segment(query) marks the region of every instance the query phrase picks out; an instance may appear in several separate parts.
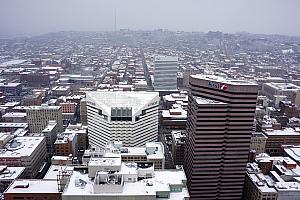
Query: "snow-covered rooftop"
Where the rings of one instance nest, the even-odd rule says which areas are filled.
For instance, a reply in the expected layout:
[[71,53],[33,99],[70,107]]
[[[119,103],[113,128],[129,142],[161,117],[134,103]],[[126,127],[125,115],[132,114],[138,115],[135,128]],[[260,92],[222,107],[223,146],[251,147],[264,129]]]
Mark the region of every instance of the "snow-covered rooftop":
[[11,87],[16,87],[21,85],[21,83],[0,83],[0,86]]
[[155,62],[177,62],[178,61],[178,57],[176,56],[171,56],[159,55],[161,56],[156,56],[155,58]]
[[210,99],[201,97],[193,96],[194,100],[198,103],[197,104],[201,105],[202,104],[206,104],[204,105],[209,104],[225,104],[223,105],[227,104],[223,102]]
[[13,180],[17,178],[22,174],[25,169],[25,167],[11,167],[0,165],[0,183],[3,180]]
[[191,77],[205,80],[209,81],[213,81],[217,82],[224,83],[231,85],[255,85],[257,84],[253,82],[248,80],[240,80],[225,78],[221,76],[209,75],[195,74],[197,75],[191,75]]
[[27,61],[27,60],[20,59],[16,59],[14,60],[8,61],[0,64],[0,67],[7,67],[8,66],[21,64]]
[[298,162],[300,161],[300,146],[295,146],[290,148],[288,147],[289,148],[284,148],[284,150],[285,154],[292,158],[294,160]]
[[163,99],[166,101],[172,101],[170,102],[179,101],[183,101],[187,102],[188,100],[188,96],[186,92],[183,92],[179,93],[174,93],[167,95],[163,96]]
[[44,177],[44,179],[51,180],[49,179],[53,180],[57,180],[58,176],[60,171],[65,171],[63,170],[69,171],[73,171],[74,167],[72,166],[67,166],[55,165],[51,165],[46,174]]
[[4,149],[0,150],[0,158],[3,157],[19,157],[30,156],[36,149],[44,139],[44,137],[17,137],[13,139],[13,140],[6,144]]
[[50,110],[58,110],[62,107],[60,106],[51,106],[44,104],[40,105],[42,106],[28,106],[24,109],[29,110],[43,110],[41,109]]
[[[120,151],[121,156],[140,155],[148,156],[146,157],[149,159],[163,159],[164,157],[164,148],[162,143],[160,142],[150,142],[146,143],[145,147],[121,147]],[[109,155],[117,154],[115,152],[114,154],[116,147],[111,143],[106,147],[105,157],[109,157]],[[151,153],[151,149],[156,149],[152,152]],[[122,151],[121,149],[123,149],[127,151]],[[147,151],[148,149],[148,153]]]
[[8,128],[6,127],[13,128],[24,128],[28,127],[28,124],[26,123],[0,123],[0,128]]
[[15,180],[5,193],[23,193],[21,194],[28,193],[59,193],[58,189],[57,180],[53,180],[37,179],[25,179],[23,180]]
[[18,112],[10,112],[5,114],[1,117],[3,118],[7,118],[5,117],[12,118],[22,118],[27,116],[27,114],[26,113]]
[[267,85],[273,88],[278,90],[289,91],[293,91],[300,90],[300,86],[294,85],[296,84],[288,83],[278,83],[272,82],[270,83],[264,83]]
[[279,136],[283,136],[296,135],[300,135],[300,131],[296,131],[295,129],[291,128],[284,128],[286,129],[279,130],[269,129],[263,130],[263,133],[267,136],[275,136],[273,135]]
[[[139,195],[148,196],[156,196],[157,192],[170,192],[170,198],[165,199],[183,200],[185,197],[189,197],[188,191],[184,186],[183,181],[186,182],[186,176],[182,170],[165,170],[161,171],[154,171],[154,177],[145,179],[139,181],[131,182],[124,182],[122,192],[117,194],[112,192],[107,191],[106,193],[95,194],[93,186],[94,182],[87,176],[89,175],[76,171],[74,171],[71,177],[68,185],[64,191],[63,195],[70,196],[75,196],[80,195],[89,196],[93,195],[100,196],[141,196]],[[174,195],[175,192],[171,192],[170,185],[183,185],[182,191],[177,192]],[[79,179],[86,184],[83,186],[81,185],[80,187],[76,186],[76,183]]]
[[[118,107],[125,107],[132,108],[132,114],[133,114],[149,104],[152,100],[157,99],[158,99],[158,93],[156,92],[128,92],[120,91],[116,92],[108,91],[102,92],[104,91],[92,91],[86,93],[86,97],[88,105],[89,104],[96,104],[96,106],[100,106],[106,113],[110,115],[111,112],[111,108]],[[158,100],[156,104],[158,105]]]

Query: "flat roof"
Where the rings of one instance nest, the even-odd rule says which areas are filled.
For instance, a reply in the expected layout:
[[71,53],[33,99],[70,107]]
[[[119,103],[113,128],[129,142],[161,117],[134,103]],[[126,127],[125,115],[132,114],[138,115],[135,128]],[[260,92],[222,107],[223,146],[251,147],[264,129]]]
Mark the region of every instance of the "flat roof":
[[187,103],[188,99],[188,95],[184,93],[174,93],[167,95],[163,96],[163,98],[164,100],[173,102],[176,101],[186,101]]
[[0,183],[2,179],[3,180],[13,180],[17,178],[22,174],[25,169],[25,167],[12,167],[0,165]]
[[52,106],[46,105],[43,105],[39,106],[28,106],[24,109],[29,110],[44,110],[42,109],[47,110],[58,110],[62,107],[60,106]]
[[61,133],[57,135],[57,139],[55,140],[54,144],[63,144],[68,143],[68,142],[73,140],[76,136],[76,133]]
[[52,90],[57,91],[66,91],[70,89],[70,86],[56,86],[52,88]]
[[71,160],[72,162],[73,157],[65,156],[53,156],[52,155],[51,160],[62,160],[66,161]]
[[24,128],[28,127],[28,124],[26,123],[0,123],[0,128],[8,128],[6,127],[13,128]]
[[58,189],[57,180],[36,179],[21,179],[19,180],[15,180],[6,191],[5,193],[22,193],[20,194],[29,193],[59,193]]
[[[277,193],[277,192],[273,187],[269,187],[267,183],[261,180],[262,177],[265,178],[265,174],[264,176],[261,172],[261,174],[248,174],[248,175],[253,182],[254,182],[256,186],[261,192],[266,193]],[[271,179],[270,177],[270,181],[272,181]]]
[[265,77],[265,79],[270,80],[280,80],[284,81],[284,79],[280,77]]
[[[186,119],[187,117],[187,111],[186,111],[182,109],[171,109],[169,110],[162,110],[162,117],[165,118],[171,118],[178,119],[176,118],[182,119]],[[176,114],[174,114],[175,111]],[[172,113],[173,112],[173,115]],[[181,114],[178,114],[179,113]]]
[[20,59],[14,59],[16,60],[12,60],[4,62],[0,64],[1,67],[7,67],[8,66],[21,64],[27,61],[28,60]]
[[275,186],[276,190],[280,192],[281,191],[298,191],[299,193],[300,189],[300,183],[296,182],[276,182]]
[[50,120],[48,124],[44,129],[42,132],[47,132],[51,131],[57,126],[57,122],[52,120]]
[[20,105],[20,102],[8,102],[3,105],[0,106],[7,107],[14,107]]
[[300,86],[298,86],[294,84],[290,83],[280,83],[272,82],[270,83],[264,83],[267,85],[273,88],[278,90],[291,91],[295,91],[300,90]]
[[165,158],[164,153],[164,147],[162,143],[160,142],[148,142],[144,145],[146,146],[146,151],[148,147],[149,148],[156,148],[156,150],[154,154],[151,154],[147,153],[147,159],[161,159]]
[[17,118],[22,117],[22,118],[27,116],[27,114],[23,112],[10,112],[5,114],[1,117],[4,118],[8,117]]
[[68,99],[80,99],[85,98],[85,95],[76,95],[74,94],[70,96],[65,97]]
[[300,132],[295,130],[292,128],[284,128],[286,129],[278,130],[270,129],[262,130],[262,131],[267,137],[270,136],[296,136],[300,135]]
[[266,138],[268,137],[261,132],[253,132],[252,135],[252,137],[261,137]]
[[[160,142],[149,142],[145,144],[145,147],[121,147],[121,149],[127,149],[127,152],[120,152],[121,157],[122,156],[139,155],[147,156],[147,159],[163,159],[164,157],[164,148],[162,143]],[[107,150],[105,153],[104,157],[108,157],[114,155],[118,155],[118,153],[114,153],[110,152],[112,151],[116,148],[110,144],[109,144],[106,149]],[[154,154],[150,154],[146,152],[147,147],[150,148],[152,147],[156,149]]]
[[265,153],[260,153],[262,154],[257,155],[256,160],[256,162],[260,163],[261,162],[271,162],[275,165],[279,160],[282,163],[284,161],[287,163],[297,164],[289,157],[277,156],[269,156],[269,155]]
[[22,84],[20,83],[13,83],[9,82],[11,83],[0,83],[0,86],[15,87],[16,87]]
[[91,158],[88,164],[88,166],[121,166],[121,157],[105,157],[101,158]]
[[61,171],[67,170],[68,171],[73,171],[74,167],[75,166],[69,166],[55,165],[51,165],[43,179],[53,180],[57,180],[60,170]]
[[[166,191],[166,192],[170,191],[170,185],[183,185],[182,180],[186,181],[186,176],[182,170],[165,170],[161,171],[154,171],[154,177],[134,182],[124,182],[123,189],[122,193],[107,193],[93,194],[93,182],[88,176],[88,174],[84,174],[77,171],[74,171],[70,179],[69,183],[66,187],[62,195],[71,196],[82,195],[107,196],[126,196],[147,195],[156,196],[156,192],[162,191]],[[185,197],[189,197],[188,191],[184,187],[181,192],[169,192],[172,194],[169,199],[179,200]],[[75,181],[80,179],[86,182],[86,185],[83,187],[76,187]],[[149,181],[153,184],[148,185]],[[177,193],[173,195],[172,193]]]
[[205,75],[198,74],[194,75],[189,75],[194,78],[199,79],[210,81],[214,81],[218,82],[225,83],[232,85],[257,85],[256,83],[249,80],[241,80],[225,78],[221,76],[209,75]]
[[284,148],[284,152],[290,157],[294,160],[298,162],[300,161],[300,146],[296,146],[289,148],[290,147]]
[[4,132],[0,132],[0,141],[4,140],[9,137],[12,135],[9,133]]
[[160,56],[155,56],[155,62],[162,62],[160,61],[167,62],[176,62],[178,61],[178,57],[177,56],[173,56],[159,55]]
[[22,136],[24,137],[17,137],[5,145],[5,149],[0,150],[0,158],[11,157],[19,157],[30,156],[36,149],[39,145],[44,139],[44,137]]
[[83,126],[81,128],[77,128],[73,129],[69,127],[66,128],[64,132],[66,134],[73,134],[71,133],[79,134],[83,134],[87,133],[87,128]]
[[13,135],[16,136],[25,136],[28,132],[29,131],[23,128],[19,128],[13,132]]
[[201,97],[193,96],[193,97],[197,104],[201,105],[202,104],[221,104],[225,105],[228,104],[223,102],[210,99]]
[[86,75],[74,74],[64,74],[60,75],[60,77],[67,78],[86,78],[93,79],[94,77],[90,75]]
[[[141,109],[154,99],[158,99],[159,97],[159,93],[157,92],[147,92],[137,91],[133,92],[129,91],[128,92],[122,91],[92,91],[86,93],[86,97],[87,103],[91,102],[96,104],[96,106],[100,106],[106,113],[110,115],[111,113],[111,108],[118,107],[127,107],[132,108],[132,115]],[[156,106],[159,102],[157,101]]]

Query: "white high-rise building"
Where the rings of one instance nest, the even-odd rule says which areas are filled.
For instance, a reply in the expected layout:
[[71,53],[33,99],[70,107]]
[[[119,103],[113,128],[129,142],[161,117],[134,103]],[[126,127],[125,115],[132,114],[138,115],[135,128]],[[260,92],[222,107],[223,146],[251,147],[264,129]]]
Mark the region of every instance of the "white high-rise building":
[[125,146],[144,146],[148,142],[153,142],[158,140],[158,116],[159,96],[157,92],[110,92],[106,91],[104,92],[87,92],[86,96],[87,108],[88,130],[89,141],[92,146],[96,146],[102,148],[104,148],[108,142],[121,140]]
[[153,87],[154,86],[154,91],[167,90],[177,90],[177,71],[178,61],[178,57],[168,56],[158,56],[156,57],[155,58],[154,77]]

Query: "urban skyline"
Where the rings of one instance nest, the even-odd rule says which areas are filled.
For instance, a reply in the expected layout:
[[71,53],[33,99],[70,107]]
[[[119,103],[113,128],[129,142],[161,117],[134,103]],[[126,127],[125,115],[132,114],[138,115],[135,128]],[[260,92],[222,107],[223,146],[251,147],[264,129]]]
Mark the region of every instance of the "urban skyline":
[[148,1],[144,0],[89,0],[85,1],[77,0],[2,0],[0,7],[0,200],[31,199],[70,200],[156,200],[160,199],[177,200],[300,200],[300,31],[298,23],[300,2],[296,0],[255,0],[251,1],[227,0]]
[[[1,36],[36,35],[43,34],[48,32],[67,31],[112,31],[116,29],[148,30],[163,29],[168,29],[174,31],[204,32],[213,31],[219,31],[231,33],[240,32],[247,32],[261,34],[276,34],[300,36],[300,32],[296,19],[300,18],[299,12],[296,10],[299,6],[299,1],[295,0],[281,1],[266,0],[262,1],[257,0],[249,2],[234,0],[223,1],[217,0],[202,0],[198,1],[192,0],[185,1],[175,0],[160,1],[130,0],[126,1],[114,0],[116,1],[91,0],[83,2],[79,0],[49,1],[40,1],[32,0],[22,1],[16,0],[12,1],[4,0],[0,4],[0,27],[2,27]],[[11,10],[14,10],[14,15],[9,14]]]

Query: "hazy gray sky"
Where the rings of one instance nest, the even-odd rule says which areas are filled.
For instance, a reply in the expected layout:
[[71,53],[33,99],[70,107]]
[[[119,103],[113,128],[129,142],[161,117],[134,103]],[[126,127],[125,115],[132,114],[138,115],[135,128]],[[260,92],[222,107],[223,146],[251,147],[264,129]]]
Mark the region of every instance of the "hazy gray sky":
[[195,31],[215,31],[232,32],[245,31],[255,33],[271,33],[293,35],[300,35],[300,0],[0,0],[0,35],[17,34],[38,34],[56,31],[80,30],[87,31],[107,31],[114,29],[114,8],[117,12],[117,29],[122,28],[150,30],[164,28],[172,30]]

